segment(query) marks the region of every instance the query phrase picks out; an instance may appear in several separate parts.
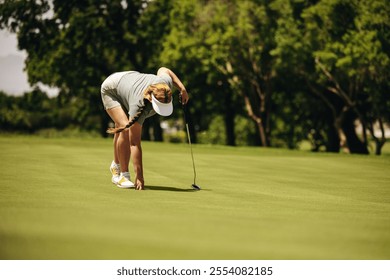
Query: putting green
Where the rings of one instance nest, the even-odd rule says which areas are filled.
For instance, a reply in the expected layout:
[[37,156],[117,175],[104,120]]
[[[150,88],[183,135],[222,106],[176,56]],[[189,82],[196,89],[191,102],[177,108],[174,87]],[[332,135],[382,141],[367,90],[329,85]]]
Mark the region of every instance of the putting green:
[[48,139],[20,136],[0,136],[0,259],[390,259],[390,156],[362,156],[335,154],[323,154],[275,149],[193,146],[198,176],[197,183],[204,189],[198,192],[190,190],[193,174],[189,146],[183,144],[143,143],[144,165],[147,191],[121,190],[111,183],[108,168],[112,158],[111,139]]

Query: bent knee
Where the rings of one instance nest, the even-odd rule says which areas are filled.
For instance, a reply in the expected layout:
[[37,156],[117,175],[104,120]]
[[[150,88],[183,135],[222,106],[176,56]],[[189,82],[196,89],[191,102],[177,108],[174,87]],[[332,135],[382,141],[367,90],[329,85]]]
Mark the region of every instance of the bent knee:
[[128,121],[122,121],[120,122],[115,122],[115,126],[116,128],[125,127],[128,125]]

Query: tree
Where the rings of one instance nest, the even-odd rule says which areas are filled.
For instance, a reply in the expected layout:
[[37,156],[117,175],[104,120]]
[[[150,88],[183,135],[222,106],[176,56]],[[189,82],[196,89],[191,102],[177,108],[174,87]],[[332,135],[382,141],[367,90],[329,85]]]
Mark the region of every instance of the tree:
[[[267,8],[267,1],[232,1],[181,1],[177,5],[177,12],[173,11],[172,15],[178,19],[177,24],[173,23],[171,32],[165,47],[171,50],[166,58],[175,61],[196,61],[189,64],[194,66],[197,72],[206,73],[206,80],[214,93],[212,101],[214,112],[224,112],[228,144],[234,145],[234,122],[235,114],[241,113],[244,104],[248,117],[255,122],[258,129],[259,141],[263,146],[268,146],[270,142],[270,103],[273,79],[272,58],[269,53],[273,43],[272,34],[273,30],[272,11]],[[183,25],[181,19],[185,18],[187,25]],[[174,40],[182,43],[175,46]],[[186,10],[181,7],[193,7]]]
[[[156,3],[145,0],[89,0],[75,1],[48,0],[36,1],[24,0],[18,1],[6,0],[0,6],[0,28],[7,28],[18,35],[19,48],[27,51],[26,69],[28,74],[29,81],[32,85],[40,82],[60,89],[60,98],[70,101],[76,98],[80,109],[79,115],[84,124],[96,115],[101,117],[101,131],[104,136],[107,125],[107,117],[102,108],[100,93],[100,85],[104,79],[113,72],[132,69],[146,72],[150,67],[149,59],[152,59],[154,52],[150,52],[151,48],[161,34],[147,31],[164,25],[163,19],[157,20],[145,11],[150,7],[154,7]],[[163,34],[165,30],[157,30]],[[156,35],[151,39],[152,33]]]
[[[368,153],[368,138],[366,132],[367,128],[376,142],[376,153],[380,154],[381,148],[385,142],[383,129],[380,139],[375,136],[373,125],[377,120],[383,128],[383,117],[380,112],[386,110],[381,106],[387,98],[384,89],[388,86],[390,63],[389,52],[383,47],[389,44],[381,33],[381,30],[389,30],[390,24],[389,15],[390,9],[384,0],[370,1],[348,1],[344,0],[334,1],[328,0],[308,10],[305,16],[308,24],[309,37],[315,32],[324,36],[319,40],[320,48],[314,52],[314,59],[321,83],[326,86],[327,94],[335,94],[342,102],[342,112],[340,116],[340,122],[351,152]],[[359,139],[356,135],[354,123],[357,118],[363,127],[363,139]],[[318,25],[318,17],[323,21]],[[373,22],[372,18],[377,18]]]
[[[163,43],[163,50],[160,56],[160,60],[163,64],[173,68],[182,79],[190,94],[190,101],[187,106],[190,112],[188,121],[190,128],[191,138],[193,142],[197,142],[197,131],[206,130],[213,117],[220,113],[223,109],[223,104],[220,100],[221,87],[215,83],[215,76],[211,76],[212,72],[204,62],[204,39],[204,35],[198,30],[204,24],[198,17],[202,12],[203,4],[207,1],[193,1],[185,0],[183,1],[175,1],[170,14],[170,29]],[[234,145],[234,141],[230,139],[229,143]]]
[[[337,144],[344,134],[349,150],[353,153],[368,153],[368,138],[365,132],[367,127],[377,144],[376,153],[380,153],[380,149],[385,141],[383,130],[380,139],[374,135],[373,123],[377,121],[383,127],[385,107],[388,102],[385,92],[388,85],[389,53],[385,51],[388,44],[389,9],[383,0],[371,1],[337,0],[323,0],[314,5],[310,4],[302,9],[298,16],[293,16],[298,2],[291,4],[284,4],[283,11],[289,13],[280,19],[288,29],[283,27],[283,23],[279,22],[277,41],[277,47],[272,53],[278,57],[279,66],[292,69],[281,61],[293,62],[295,73],[304,79],[306,85],[310,92],[319,98],[327,108],[328,112],[323,118],[330,117],[334,126],[329,131],[337,131],[328,134],[336,146],[331,150],[338,151]],[[358,138],[355,128],[355,120],[359,120],[363,127],[363,139]],[[284,22],[290,21],[289,25]]]
[[[280,93],[276,99],[277,106],[286,109],[277,111],[284,124],[282,131],[289,131],[286,141],[290,142],[290,146],[294,147],[304,137],[308,137],[312,140],[313,150],[319,150],[320,146],[326,146],[326,150],[330,152],[339,152],[340,148],[340,142],[339,133],[334,124],[336,113],[331,100],[329,100],[322,94],[322,90],[317,85],[317,78],[314,66],[312,51],[312,44],[305,36],[305,25],[302,14],[306,9],[314,5],[311,1],[291,1],[275,0],[270,7],[277,15],[277,28],[275,32],[275,47],[270,53],[275,59],[275,68],[280,78],[277,84],[277,89]],[[303,134],[297,138],[297,128]]]
[[43,92],[38,87],[30,92],[25,93],[23,96],[8,96],[4,93],[0,91],[0,126],[2,131],[22,131],[31,133],[43,128],[53,127],[53,116],[56,111],[53,100],[51,99]]
[[[344,141],[352,153],[367,153],[370,137],[376,142],[376,154],[380,153],[385,142],[384,123],[389,122],[390,56],[390,7],[385,0],[272,0],[222,0],[218,1],[164,0],[92,0],[70,1],[48,0],[36,1],[24,0],[16,1],[6,0],[0,6],[0,26],[18,34],[19,47],[28,52],[26,67],[31,84],[39,82],[60,88],[59,102],[73,107],[72,111],[66,111],[72,120],[86,127],[93,127],[98,115],[103,136],[108,120],[100,102],[99,86],[105,77],[115,71],[133,69],[152,73],[160,64],[174,69],[189,89],[191,99],[189,104],[191,136],[196,143],[196,133],[221,124],[219,116],[223,116],[224,129],[217,130],[226,133],[226,144],[234,145],[257,136],[256,144],[266,146],[287,146],[294,149],[309,134],[315,151],[326,145],[327,151],[340,152],[340,142]],[[158,117],[145,124],[145,138],[162,139]],[[257,132],[247,129],[248,137],[241,137],[242,131],[234,126],[243,125],[242,115],[256,124]],[[358,135],[355,128],[357,122],[362,123],[364,135]],[[175,110],[173,118],[181,117],[181,110]],[[154,135],[148,134],[152,126]],[[379,133],[373,128],[379,126]]]

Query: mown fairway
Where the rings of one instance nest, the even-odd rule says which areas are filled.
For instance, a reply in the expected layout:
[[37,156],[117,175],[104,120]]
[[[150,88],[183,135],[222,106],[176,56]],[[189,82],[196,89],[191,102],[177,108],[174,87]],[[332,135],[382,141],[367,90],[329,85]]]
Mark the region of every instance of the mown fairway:
[[390,259],[390,158],[388,154],[381,157],[325,154],[271,149],[194,146],[194,153],[198,176],[197,182],[204,190],[196,192],[190,190],[193,176],[189,145],[143,143],[145,178],[149,191],[120,190],[111,183],[108,168],[112,158],[111,139],[46,139],[34,137],[12,137],[0,136],[0,259]]

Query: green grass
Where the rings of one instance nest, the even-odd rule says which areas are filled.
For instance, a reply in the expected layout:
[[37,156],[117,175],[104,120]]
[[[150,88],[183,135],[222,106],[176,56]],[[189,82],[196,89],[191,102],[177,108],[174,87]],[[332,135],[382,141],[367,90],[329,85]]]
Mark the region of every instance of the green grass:
[[111,139],[49,139],[19,136],[0,136],[0,259],[390,259],[390,154],[379,157],[301,152],[275,149],[195,146],[194,153],[198,176],[197,183],[204,189],[198,192],[191,191],[192,165],[188,144],[143,143],[144,165],[147,191],[122,190],[111,184],[108,167],[112,159]]

